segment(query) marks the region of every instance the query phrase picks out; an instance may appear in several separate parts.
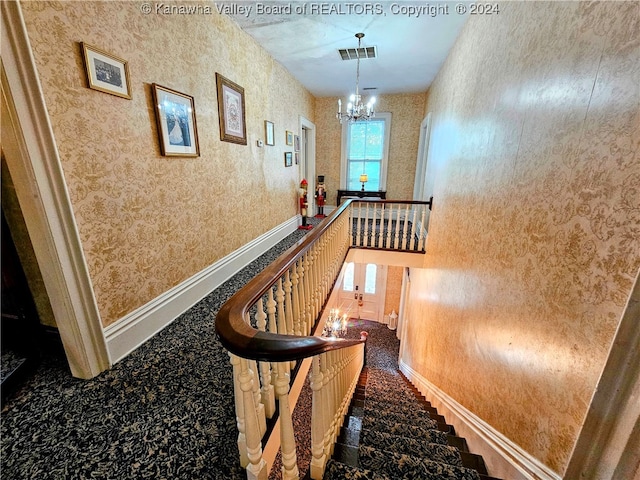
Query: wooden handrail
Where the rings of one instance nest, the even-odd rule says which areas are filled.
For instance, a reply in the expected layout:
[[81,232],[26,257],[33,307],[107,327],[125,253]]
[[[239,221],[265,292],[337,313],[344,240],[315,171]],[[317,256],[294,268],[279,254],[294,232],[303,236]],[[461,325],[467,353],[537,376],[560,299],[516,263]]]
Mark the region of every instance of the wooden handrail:
[[329,228],[334,220],[340,216],[345,209],[349,208],[351,199],[331,213],[326,220],[312,230],[302,239],[292,246],[230,298],[222,307],[216,317],[215,327],[221,342],[225,348],[234,354],[247,359],[278,362],[296,360],[362,343],[363,340],[330,339],[325,337],[285,335],[257,330],[245,321],[249,310],[267,291],[273,284],[274,280],[278,279],[303,255],[315,244]]

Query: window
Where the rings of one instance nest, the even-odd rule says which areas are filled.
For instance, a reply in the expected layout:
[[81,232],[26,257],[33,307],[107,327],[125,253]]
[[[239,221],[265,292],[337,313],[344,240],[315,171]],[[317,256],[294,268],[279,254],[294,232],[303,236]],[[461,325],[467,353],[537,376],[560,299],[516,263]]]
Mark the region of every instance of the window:
[[375,294],[376,292],[377,264],[367,264],[365,272],[365,293],[371,294]]
[[343,290],[348,291],[354,291],[354,263],[349,261],[346,265],[343,282]]
[[343,147],[341,181],[342,188],[349,190],[361,190],[360,174],[366,173],[369,179],[365,185],[365,190],[375,191],[386,189],[386,178],[391,117],[391,113],[378,113],[370,120],[343,124],[343,138],[342,143]]

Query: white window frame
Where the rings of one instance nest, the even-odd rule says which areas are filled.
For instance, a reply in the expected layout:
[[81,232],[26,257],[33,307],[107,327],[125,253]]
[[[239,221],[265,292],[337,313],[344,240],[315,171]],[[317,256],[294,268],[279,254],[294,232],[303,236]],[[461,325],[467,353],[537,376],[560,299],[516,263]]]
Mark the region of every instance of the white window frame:
[[[381,164],[380,181],[379,189],[386,192],[388,164],[391,123],[392,116],[391,112],[376,112],[375,117],[376,121],[381,119],[385,121],[385,133],[383,155]],[[342,126],[341,155],[340,189],[346,189],[347,183],[347,158],[349,123],[345,122]],[[365,185],[365,191],[367,188],[365,183]]]

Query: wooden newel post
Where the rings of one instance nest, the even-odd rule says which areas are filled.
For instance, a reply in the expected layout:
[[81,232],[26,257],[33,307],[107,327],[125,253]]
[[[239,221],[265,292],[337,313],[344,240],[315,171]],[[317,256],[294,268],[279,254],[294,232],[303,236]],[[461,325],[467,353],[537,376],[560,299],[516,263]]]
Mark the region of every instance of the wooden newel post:
[[364,331],[360,331],[361,340],[364,340],[364,350],[363,367],[366,366],[367,358],[367,354],[366,356],[367,350],[368,332]]

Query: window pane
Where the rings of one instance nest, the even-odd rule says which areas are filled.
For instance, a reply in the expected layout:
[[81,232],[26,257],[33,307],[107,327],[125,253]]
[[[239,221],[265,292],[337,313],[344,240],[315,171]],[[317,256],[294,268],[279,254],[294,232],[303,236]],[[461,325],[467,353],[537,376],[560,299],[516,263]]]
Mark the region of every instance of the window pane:
[[365,184],[365,190],[374,191],[380,189],[381,163],[380,161],[354,161],[349,163],[347,183],[347,189],[352,190],[361,190],[362,185],[359,179],[360,175],[364,172],[366,172],[368,176],[368,180]]
[[348,156],[350,160],[356,158],[370,160],[381,160],[383,155],[384,134],[385,124],[384,120],[369,120],[371,121],[359,122],[349,124],[349,149]]
[[366,268],[365,279],[365,293],[370,294],[375,294],[376,290],[376,284],[377,264],[367,264]]
[[350,262],[346,264],[346,266],[343,281],[343,291],[354,291],[354,262]]

